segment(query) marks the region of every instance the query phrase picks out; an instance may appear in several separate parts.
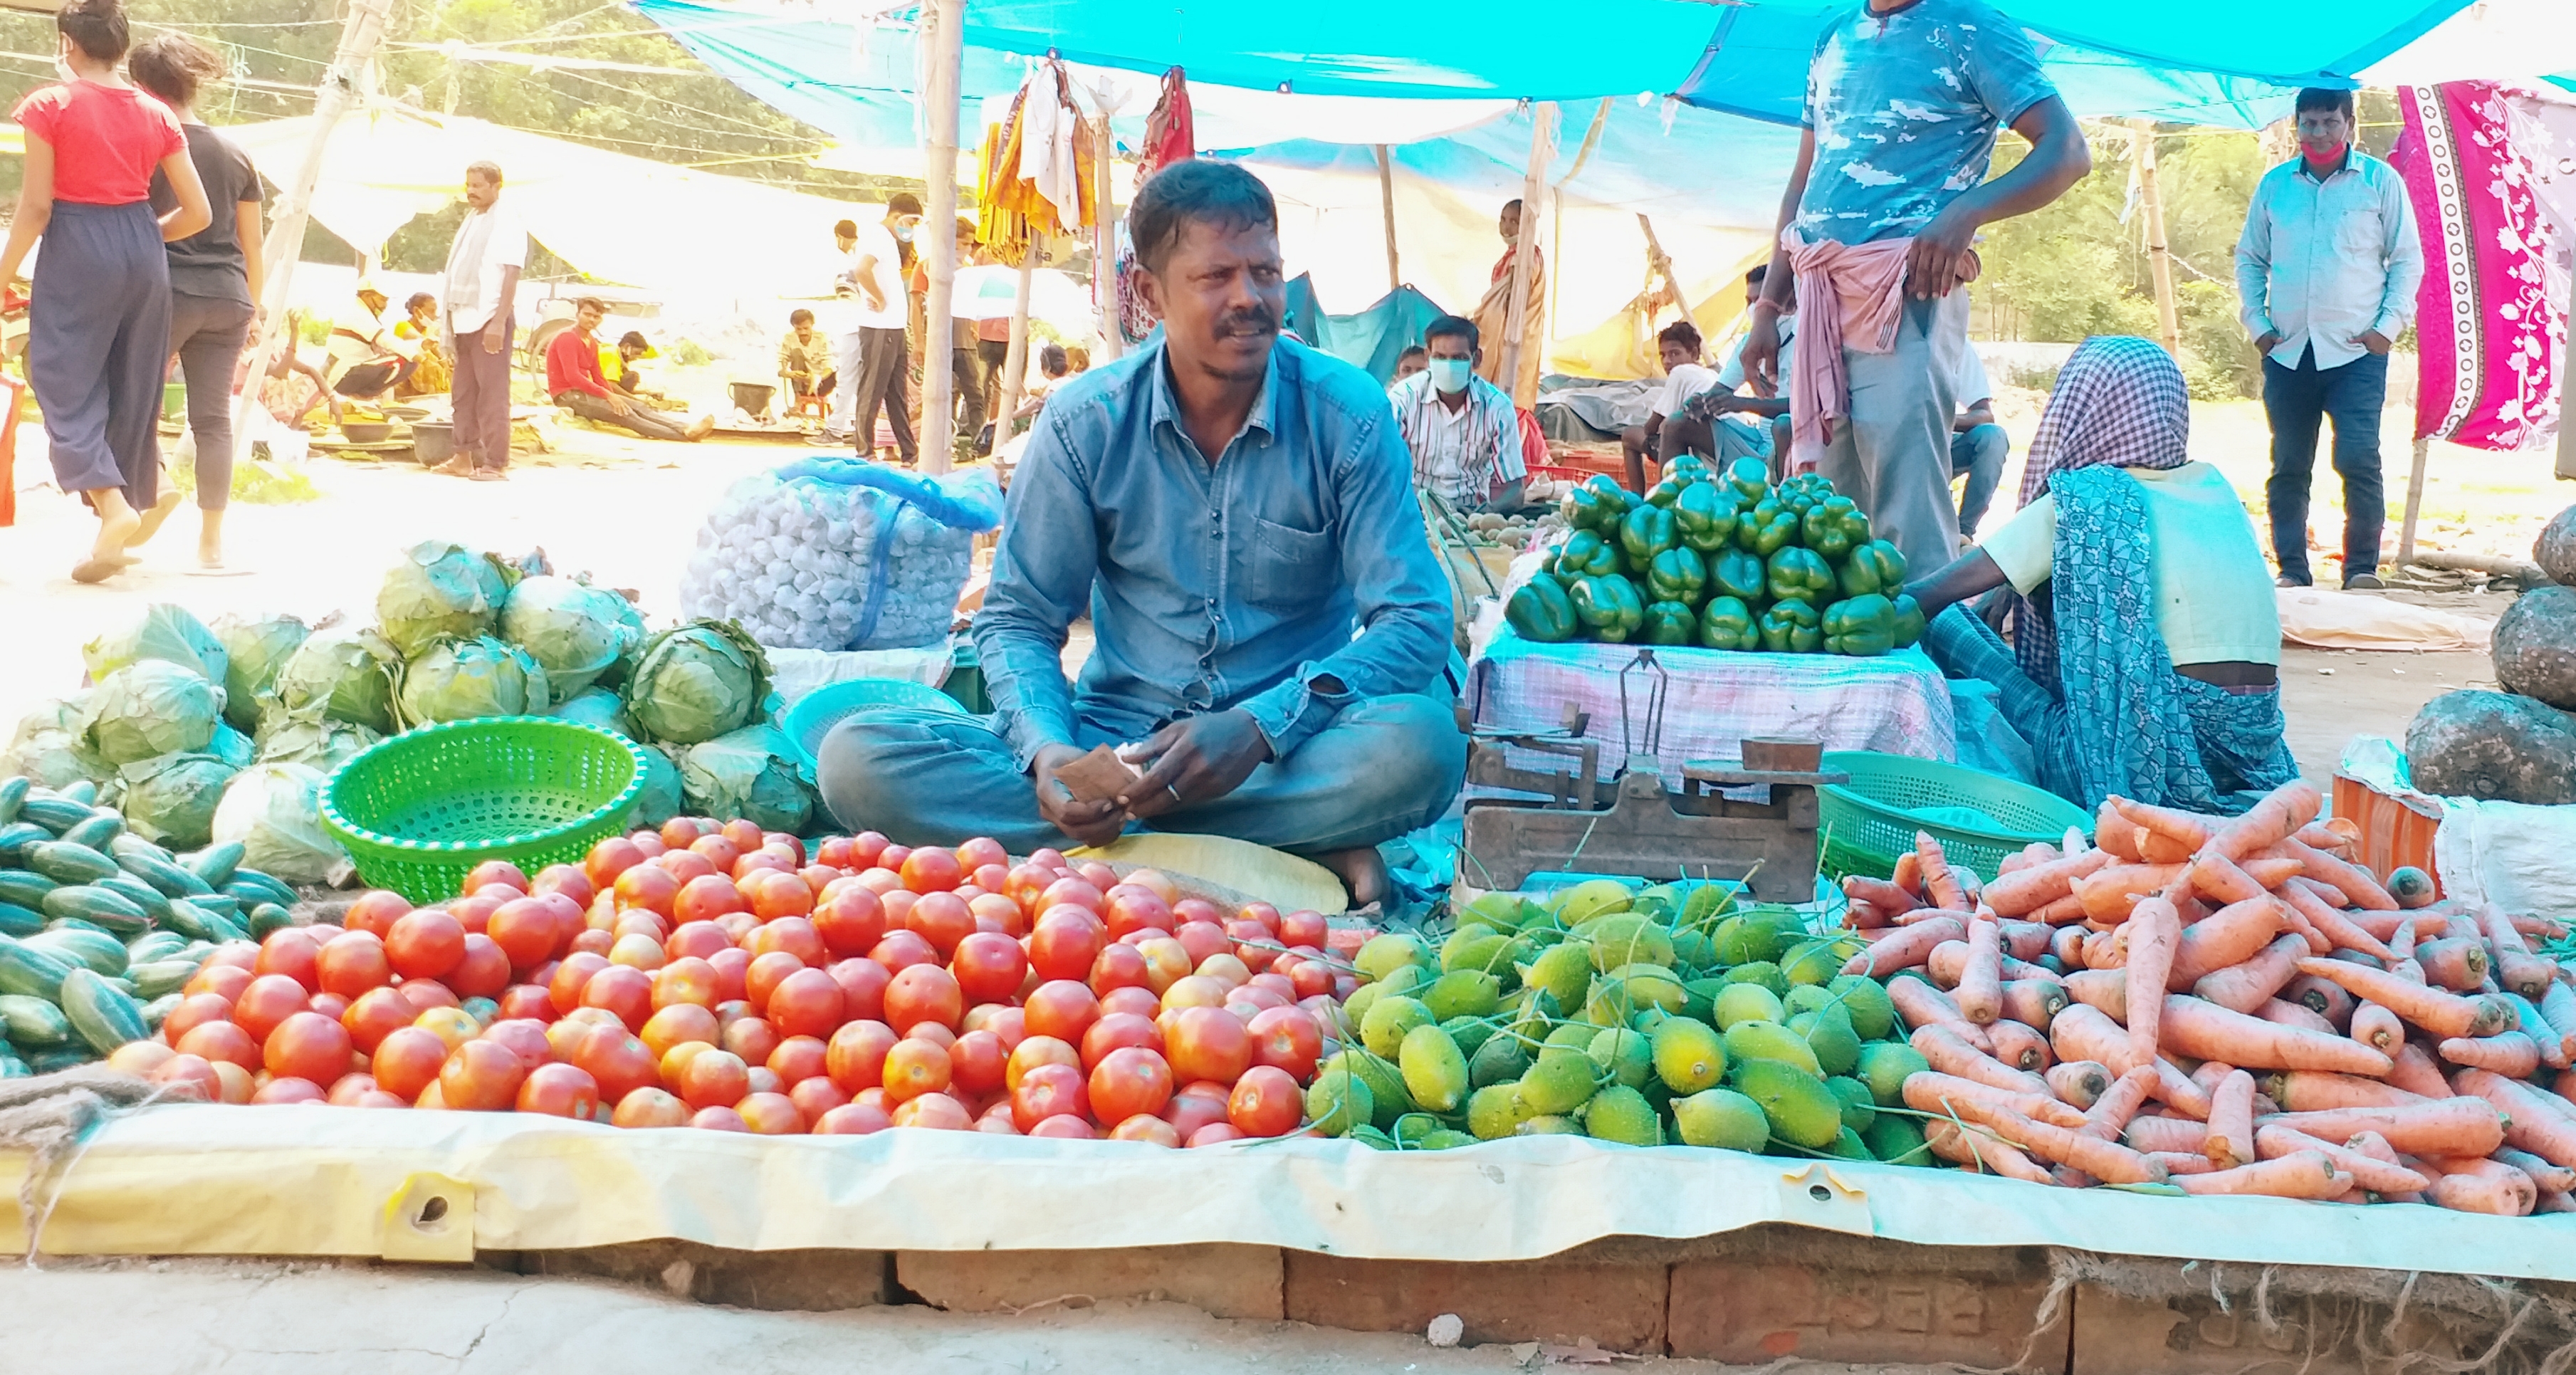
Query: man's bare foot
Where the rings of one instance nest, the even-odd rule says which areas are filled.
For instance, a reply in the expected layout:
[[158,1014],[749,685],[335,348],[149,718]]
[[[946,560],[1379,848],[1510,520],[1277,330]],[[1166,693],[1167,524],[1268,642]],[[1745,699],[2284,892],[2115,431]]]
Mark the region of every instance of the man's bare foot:
[[1391,887],[1391,879],[1383,859],[1373,845],[1314,854],[1313,860],[1334,873],[1341,879],[1348,893],[1349,907],[1354,911],[1385,899]]
[[113,510],[102,510],[98,535],[89,558],[76,567],[73,574],[76,581],[87,582],[102,581],[128,565],[123,551],[136,537],[143,521],[132,509],[117,501]]
[[181,503],[182,497],[175,488],[163,490],[152,507],[141,514],[137,528],[124,545],[129,549],[139,547],[151,539]]

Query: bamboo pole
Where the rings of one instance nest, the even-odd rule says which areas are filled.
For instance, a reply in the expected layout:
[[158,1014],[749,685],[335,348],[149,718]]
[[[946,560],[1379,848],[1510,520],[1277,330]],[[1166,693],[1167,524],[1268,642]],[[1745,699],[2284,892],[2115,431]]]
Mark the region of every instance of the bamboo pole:
[[1094,231],[1093,283],[1103,349],[1101,362],[1123,357],[1125,342],[1120,323],[1117,236],[1118,212],[1113,200],[1115,143],[1108,109],[1102,109],[1094,132],[1099,184],[1098,221]]
[[2158,315],[2160,340],[2167,352],[2180,358],[2178,317],[2172,265],[2158,178],[2153,121],[2136,118],[2130,122],[2145,221],[2145,229]]
[[[2560,479],[2576,480],[2576,419],[2570,419],[2569,402],[2576,399],[2576,385],[2571,385],[2563,363],[2560,375],[2560,401],[2555,472]],[[2576,318],[2576,291],[2571,291],[2571,318]]]
[[1400,288],[1402,281],[1399,262],[1395,205],[1391,171],[1391,161],[1387,144],[1373,145],[1381,193],[1387,275],[1390,294]]
[[2412,465],[2396,562],[2402,566],[2414,558],[2418,518],[2426,480],[2430,438],[2418,436],[2413,442]]
[[1545,171],[1553,153],[1553,134],[1558,107],[1552,102],[1538,102],[1532,110],[1532,139],[1515,239],[1506,336],[1502,344],[1500,376],[1504,379],[1516,405],[1525,410],[1535,403],[1534,389],[1526,395],[1521,385],[1521,353],[1528,330],[1529,311],[1538,303],[1532,302],[1533,248],[1538,234],[1537,221],[1546,184]]
[[1012,432],[1012,419],[1021,401],[1028,358],[1028,329],[1034,272],[1040,251],[1034,237],[1027,245],[1018,271],[1008,344],[995,415],[992,451],[997,461]]
[[382,42],[391,0],[352,0],[334,59],[317,87],[311,129],[295,179],[280,198],[276,217],[258,250],[266,269],[261,318],[255,322],[249,354],[249,379],[234,407],[235,461],[246,459],[250,441],[249,414],[260,402],[264,381],[280,347],[293,348],[292,340],[280,341],[293,274],[310,218],[311,203],[334,130],[354,100],[362,74]]
[[928,194],[922,230],[915,235],[924,257],[927,280],[924,324],[922,466],[925,473],[944,474],[952,467],[955,422],[953,313],[958,207],[957,170],[961,80],[963,0],[934,0],[921,13],[928,39],[924,96],[928,140],[926,178]]

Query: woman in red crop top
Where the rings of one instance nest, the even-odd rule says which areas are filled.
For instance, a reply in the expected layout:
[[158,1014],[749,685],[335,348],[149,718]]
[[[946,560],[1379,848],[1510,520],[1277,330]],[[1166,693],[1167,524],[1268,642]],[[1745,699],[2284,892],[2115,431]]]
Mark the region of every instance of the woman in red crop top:
[[[91,555],[72,570],[75,581],[101,582],[134,561],[125,551],[157,497],[158,455],[155,431],[167,358],[170,302],[165,242],[193,235],[211,222],[209,206],[177,120],[166,106],[128,84],[116,70],[128,47],[128,25],[120,0],[71,0],[57,13],[59,56],[73,77],[27,96],[12,116],[24,127],[26,151],[22,194],[0,260],[0,282],[12,282],[40,238],[45,248],[33,269],[28,374],[42,410],[58,485],[84,495],[100,516],[100,529]],[[154,169],[166,175],[178,205],[157,218],[148,203]]]

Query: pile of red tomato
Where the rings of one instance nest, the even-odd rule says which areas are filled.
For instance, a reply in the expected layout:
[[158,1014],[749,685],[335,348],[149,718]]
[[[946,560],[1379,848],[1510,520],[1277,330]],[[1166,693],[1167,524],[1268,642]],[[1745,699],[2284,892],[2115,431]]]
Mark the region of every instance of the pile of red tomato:
[[599,843],[580,866],[556,865],[530,879],[508,863],[478,867],[457,899],[422,909],[387,891],[363,894],[336,925],[295,926],[214,952],[153,1040],[125,1048],[114,1062],[213,1101],[542,1112],[627,1126],[850,1135],[903,1126],[1196,1145],[1297,1131],[1309,1082],[1353,983],[1319,915],[1252,903],[1229,917],[1150,870],[1126,875],[1042,849],[1014,866],[996,841],[909,850],[873,833],[805,845],[747,824],[684,819]]

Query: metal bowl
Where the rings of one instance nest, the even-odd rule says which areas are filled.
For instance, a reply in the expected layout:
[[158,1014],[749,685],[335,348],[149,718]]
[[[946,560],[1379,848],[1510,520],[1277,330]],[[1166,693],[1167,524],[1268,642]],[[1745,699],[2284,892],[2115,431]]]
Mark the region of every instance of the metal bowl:
[[339,427],[344,437],[352,444],[367,445],[382,443],[390,439],[395,426],[386,422],[361,422],[350,421],[342,423]]

